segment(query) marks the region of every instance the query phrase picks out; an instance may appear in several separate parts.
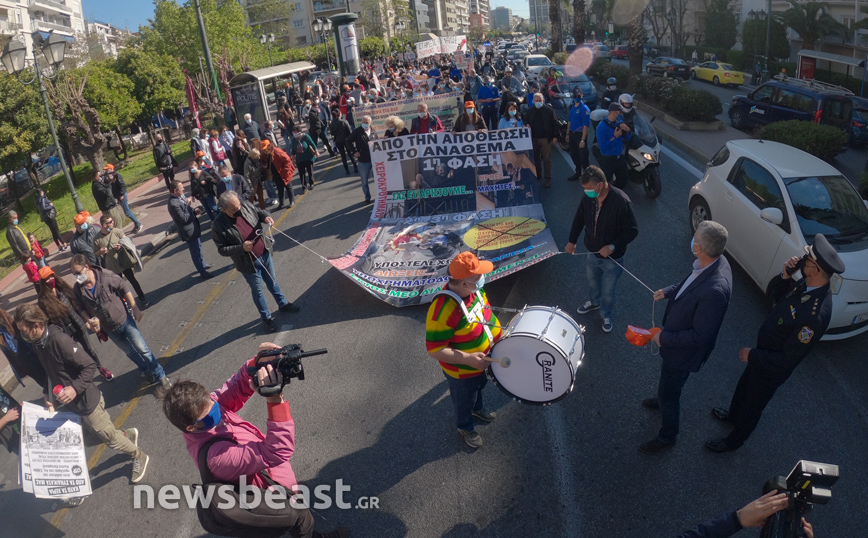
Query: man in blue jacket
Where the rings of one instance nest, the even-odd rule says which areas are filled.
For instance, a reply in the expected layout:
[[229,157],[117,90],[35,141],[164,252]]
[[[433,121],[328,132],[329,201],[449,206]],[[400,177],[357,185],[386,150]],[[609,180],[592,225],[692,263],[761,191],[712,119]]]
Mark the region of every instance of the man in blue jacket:
[[630,139],[632,135],[629,127],[620,119],[621,109],[619,103],[611,103],[609,107],[607,117],[597,126],[596,137],[601,154],[599,165],[605,174],[607,182],[619,188],[623,189],[627,182],[628,169],[624,157],[624,141]]
[[674,445],[679,432],[680,396],[683,387],[691,372],[698,372],[712,352],[731,297],[732,275],[730,266],[723,254],[728,236],[727,230],[721,224],[711,221],[704,221],[698,226],[691,243],[691,250],[696,259],[693,264],[692,272],[680,283],[654,292],[655,301],[669,299],[664,315],[662,331],[654,335],[653,340],[660,348],[662,362],[657,398],[646,399],[641,403],[646,408],[661,411],[662,425],[657,437],[641,445],[639,450],[645,453],[656,453]]

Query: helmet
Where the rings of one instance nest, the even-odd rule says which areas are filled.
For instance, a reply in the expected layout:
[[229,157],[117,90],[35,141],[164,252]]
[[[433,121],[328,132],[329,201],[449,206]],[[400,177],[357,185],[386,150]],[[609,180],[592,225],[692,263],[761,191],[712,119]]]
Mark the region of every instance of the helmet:
[[607,80],[607,85],[611,86],[615,86],[617,85],[617,81],[615,77],[609,77]]
[[624,93],[619,98],[619,103],[622,110],[625,114],[632,112],[634,110],[633,105],[633,99],[630,94]]

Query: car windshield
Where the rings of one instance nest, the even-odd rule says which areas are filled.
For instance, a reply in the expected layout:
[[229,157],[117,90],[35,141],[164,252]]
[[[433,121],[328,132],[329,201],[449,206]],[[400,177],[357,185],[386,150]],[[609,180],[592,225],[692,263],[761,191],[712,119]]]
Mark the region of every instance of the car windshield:
[[609,51],[609,47],[604,45],[602,45],[597,46],[597,47],[600,52],[607,52]]
[[816,233],[823,233],[830,242],[836,245],[842,250],[852,250],[852,245],[868,242],[868,209],[849,181],[844,176],[825,176],[786,179],[785,183],[794,208],[802,232],[807,242],[811,243]]
[[546,57],[536,57],[532,58],[527,59],[528,66],[542,66],[553,65],[550,59]]
[[685,63],[683,60],[676,58],[668,58],[666,59],[669,64],[678,65],[685,65]]

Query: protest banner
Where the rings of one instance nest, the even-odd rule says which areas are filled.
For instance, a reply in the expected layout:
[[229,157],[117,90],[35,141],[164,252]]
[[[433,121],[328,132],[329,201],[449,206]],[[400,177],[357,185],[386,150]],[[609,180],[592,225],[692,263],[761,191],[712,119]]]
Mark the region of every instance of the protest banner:
[[416,60],[416,54],[412,52],[408,52],[406,53],[405,54],[405,60],[411,62]]
[[458,52],[467,52],[467,40],[465,35],[459,35],[457,36],[444,36],[440,38],[440,54],[452,54]]
[[429,57],[439,53],[440,51],[440,43],[439,39],[435,39],[416,43],[416,55],[418,59],[421,59]]
[[81,419],[77,414],[68,412],[52,412],[39,406],[26,402],[22,406],[21,421],[22,425],[20,458],[21,462],[21,478],[24,491],[34,493],[37,498],[48,498],[65,499],[90,495],[92,491],[88,471],[84,446]]
[[460,70],[467,70],[472,64],[472,58],[468,55],[457,55],[455,61],[456,67]]
[[399,100],[376,104],[363,105],[354,107],[354,118],[360,118],[365,115],[371,116],[374,129],[381,137],[386,130],[385,119],[391,116],[397,116],[403,120],[409,130],[413,118],[418,117],[418,103],[427,103],[429,114],[439,117],[444,126],[444,131],[450,131],[459,112],[463,111],[462,94],[456,92],[446,94]]
[[448,263],[460,252],[470,250],[494,264],[494,271],[486,277],[487,281],[495,280],[537,263],[558,253],[543,212],[533,160],[529,128],[484,132],[435,133],[374,140],[370,142],[374,180],[375,204],[368,227],[351,250],[341,257],[328,260],[332,265],[377,298],[397,307],[429,303],[448,280]]

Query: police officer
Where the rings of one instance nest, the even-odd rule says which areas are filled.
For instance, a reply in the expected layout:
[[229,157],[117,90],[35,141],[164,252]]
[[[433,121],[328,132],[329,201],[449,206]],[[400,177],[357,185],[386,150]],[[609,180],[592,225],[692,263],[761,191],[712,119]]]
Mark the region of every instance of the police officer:
[[627,183],[628,175],[628,170],[624,156],[624,141],[630,139],[632,135],[631,130],[622,120],[621,115],[622,110],[619,103],[615,102],[609,105],[607,117],[597,125],[596,138],[600,151],[599,165],[606,177],[606,181],[622,190]]
[[[705,446],[713,452],[726,452],[738,449],[756,428],[762,413],[776,391],[790,376],[794,370],[822,337],[827,329],[832,313],[832,295],[830,291],[830,280],[833,274],[845,272],[845,265],[823,234],[816,234],[813,246],[805,246],[806,255],[802,258],[794,257],[786,262],[781,277],[784,283],[776,289],[777,302],[760,329],[756,348],[742,348],[739,353],[740,360],[747,364],[734,393],[729,410],[714,407],[713,414],[718,420],[731,422],[734,428],[727,438],[707,442]],[[787,268],[793,269],[802,264],[803,279],[796,281],[787,273]]]
[[573,88],[573,102],[569,112],[569,131],[567,134],[567,140],[569,144],[569,152],[575,167],[575,173],[566,179],[569,181],[574,181],[580,178],[583,170],[589,166],[589,154],[587,145],[587,141],[590,124],[590,109],[583,101],[583,93],[581,87],[577,86]]

